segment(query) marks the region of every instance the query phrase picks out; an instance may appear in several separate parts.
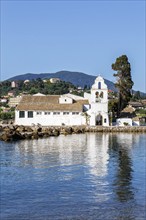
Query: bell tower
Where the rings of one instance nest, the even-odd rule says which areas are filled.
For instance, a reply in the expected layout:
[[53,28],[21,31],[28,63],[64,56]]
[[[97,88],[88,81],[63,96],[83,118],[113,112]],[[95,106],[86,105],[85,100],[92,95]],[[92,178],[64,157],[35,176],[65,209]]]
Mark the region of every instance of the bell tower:
[[91,117],[90,124],[93,125],[98,125],[109,126],[108,111],[108,90],[107,86],[104,81],[104,79],[100,76],[98,76],[95,80],[95,81],[91,88],[90,104],[91,108],[90,107]]
[[92,85],[91,92],[91,103],[107,103],[108,101],[108,91],[107,86],[104,82],[104,79],[100,76],[99,76],[95,79],[95,83]]

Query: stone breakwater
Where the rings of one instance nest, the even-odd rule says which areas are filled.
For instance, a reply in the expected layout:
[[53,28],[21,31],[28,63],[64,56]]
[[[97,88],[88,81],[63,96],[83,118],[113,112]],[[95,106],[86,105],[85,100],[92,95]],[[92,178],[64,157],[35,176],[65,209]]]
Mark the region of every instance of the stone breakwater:
[[132,127],[128,126],[122,127],[112,126],[108,127],[98,126],[60,126],[51,126],[47,127],[35,126],[27,126],[9,125],[0,125],[0,140],[5,141],[14,141],[26,139],[31,139],[46,138],[52,136],[66,135],[73,134],[78,134],[88,132],[100,132],[107,133],[112,132],[110,133],[117,132],[139,132],[146,133],[146,126],[138,126]]

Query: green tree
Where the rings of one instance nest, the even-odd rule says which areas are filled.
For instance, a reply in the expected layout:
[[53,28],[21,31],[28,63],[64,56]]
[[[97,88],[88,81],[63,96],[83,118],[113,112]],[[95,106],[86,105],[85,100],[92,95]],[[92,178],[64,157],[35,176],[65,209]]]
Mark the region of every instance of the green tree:
[[142,99],[141,98],[140,91],[136,91],[134,95],[133,93],[132,100],[135,101]]
[[116,62],[112,64],[112,69],[116,71],[117,71],[117,73],[113,75],[117,78],[117,83],[116,81],[115,85],[119,92],[118,109],[118,115],[119,117],[123,107],[124,109],[130,100],[131,96],[131,90],[134,83],[133,83],[131,75],[131,67],[129,62],[128,61],[128,57],[126,55],[122,55],[116,59]]
[[14,114],[16,113],[12,112],[0,112],[0,120],[3,120],[14,119]]
[[118,100],[116,99],[111,99],[113,100],[109,100],[108,104],[108,108],[110,115],[111,123],[113,120],[114,122],[117,116],[118,108]]

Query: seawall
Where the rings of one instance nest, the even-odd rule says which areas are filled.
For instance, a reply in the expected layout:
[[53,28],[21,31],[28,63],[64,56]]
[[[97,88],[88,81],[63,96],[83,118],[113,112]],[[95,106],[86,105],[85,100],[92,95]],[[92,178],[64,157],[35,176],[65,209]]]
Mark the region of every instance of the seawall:
[[65,135],[74,134],[78,134],[88,132],[94,132],[113,133],[119,132],[134,133],[146,133],[146,126],[126,126],[122,127],[114,126],[105,127],[101,126],[51,126],[47,127],[37,126],[28,126],[8,125],[0,125],[0,140],[5,141],[15,141],[25,139],[33,139],[44,138],[52,136]]

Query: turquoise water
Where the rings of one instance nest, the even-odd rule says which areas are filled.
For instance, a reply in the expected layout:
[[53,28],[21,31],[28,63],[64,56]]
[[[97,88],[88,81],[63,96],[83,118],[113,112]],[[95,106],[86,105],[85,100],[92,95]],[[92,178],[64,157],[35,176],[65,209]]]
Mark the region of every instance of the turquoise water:
[[90,219],[101,220],[139,220],[146,219],[146,180],[146,134],[101,134],[88,133],[84,134],[75,134],[66,136],[52,137],[45,139],[19,141],[21,142],[8,143],[0,142],[1,168],[1,198],[0,202],[1,206],[1,220],[27,220],[31,219],[40,220],[46,220],[50,219],[61,220],[81,219],[86,220]]

